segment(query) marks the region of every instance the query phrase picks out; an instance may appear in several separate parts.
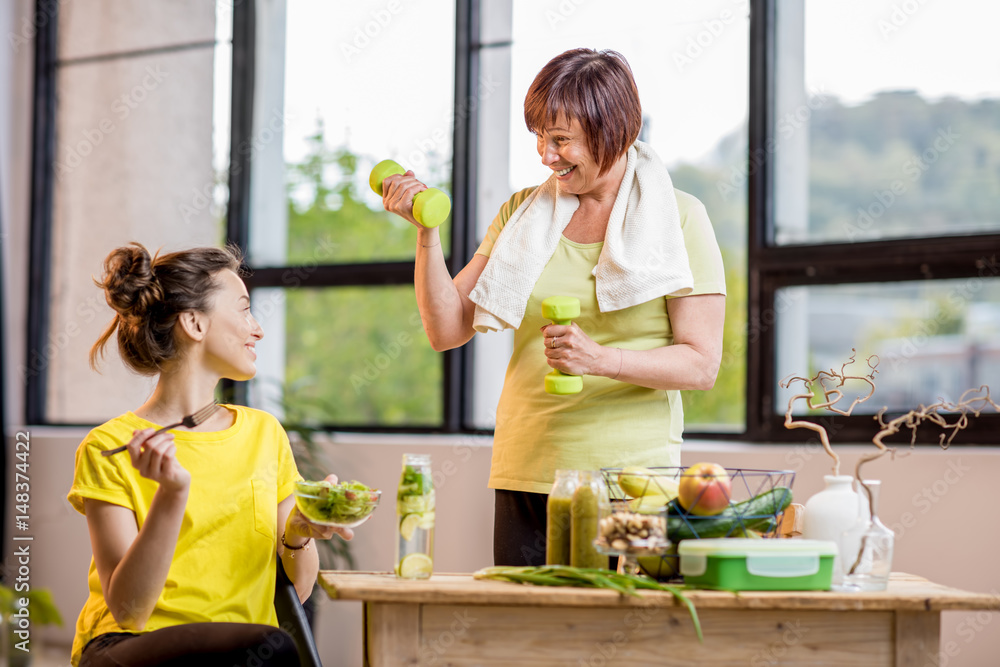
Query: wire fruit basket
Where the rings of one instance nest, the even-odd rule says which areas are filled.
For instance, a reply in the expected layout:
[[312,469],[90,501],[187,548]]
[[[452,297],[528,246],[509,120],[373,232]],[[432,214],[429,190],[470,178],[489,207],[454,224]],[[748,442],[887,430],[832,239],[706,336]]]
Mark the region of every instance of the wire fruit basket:
[[[600,470],[608,488],[612,512],[631,511],[650,513],[665,512],[667,520],[667,538],[671,544],[660,554],[637,558],[638,569],[659,581],[680,577],[677,544],[686,539],[733,537],[771,538],[778,536],[783,513],[792,500],[792,487],[795,471],[726,468],[730,483],[728,491],[723,485],[714,491],[723,493],[724,510],[715,515],[697,515],[688,511],[677,499],[678,488],[685,479],[697,476],[685,474],[687,467],[652,467],[641,469],[617,467]],[[697,506],[710,487],[702,486],[691,505]]]

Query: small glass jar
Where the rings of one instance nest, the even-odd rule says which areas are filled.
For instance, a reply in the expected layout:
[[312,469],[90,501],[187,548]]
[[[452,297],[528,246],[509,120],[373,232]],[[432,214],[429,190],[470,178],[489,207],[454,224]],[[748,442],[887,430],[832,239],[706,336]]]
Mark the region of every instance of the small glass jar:
[[600,472],[592,471],[578,471],[577,485],[572,497],[571,508],[570,565],[583,568],[608,568],[608,557],[599,552],[595,542],[598,536],[600,520],[610,513],[610,503],[607,487]]
[[546,564],[553,565],[570,565],[572,502],[579,480],[579,471],[561,469],[556,471],[556,476],[547,501]]
[[[871,491],[871,514],[862,521],[864,528],[857,551],[844,555],[844,585],[850,589],[864,591],[886,591],[891,570],[894,546],[894,532],[882,523],[878,516],[878,505],[881,481],[875,480],[865,480],[864,484]],[[865,493],[862,487],[861,494]]]
[[435,517],[435,492],[433,484],[430,455],[404,454],[403,458],[401,479],[397,493],[397,530],[395,572],[398,577],[406,579],[426,579],[431,576],[433,568],[433,548]]

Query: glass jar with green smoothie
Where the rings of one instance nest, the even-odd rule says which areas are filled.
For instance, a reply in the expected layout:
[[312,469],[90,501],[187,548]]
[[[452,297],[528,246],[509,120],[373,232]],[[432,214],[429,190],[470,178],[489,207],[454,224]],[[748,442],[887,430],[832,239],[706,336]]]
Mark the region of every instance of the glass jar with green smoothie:
[[561,469],[556,471],[555,481],[548,497],[547,504],[546,564],[553,565],[570,565],[571,529],[571,514],[573,494],[576,490],[578,482],[578,471]]
[[600,471],[578,471],[577,486],[572,498],[571,507],[570,565],[583,568],[608,568],[608,557],[599,552],[595,544],[598,535],[599,521],[610,513],[610,502],[607,487]]
[[597,550],[594,541],[598,536],[599,520],[610,513],[610,503],[606,486],[602,475],[595,471],[557,470],[555,480],[547,502],[547,522],[546,563],[552,565],[571,565],[577,567],[596,568],[607,567],[608,559]]

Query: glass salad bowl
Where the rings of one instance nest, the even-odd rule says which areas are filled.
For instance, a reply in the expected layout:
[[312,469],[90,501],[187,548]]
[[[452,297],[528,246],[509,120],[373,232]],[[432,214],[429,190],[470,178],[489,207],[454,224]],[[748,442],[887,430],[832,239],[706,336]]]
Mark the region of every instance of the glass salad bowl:
[[319,525],[341,527],[355,527],[365,522],[374,511],[378,504],[381,496],[381,490],[371,488],[358,481],[334,483],[326,481],[298,481],[295,486],[294,493],[296,504],[300,512],[311,522]]

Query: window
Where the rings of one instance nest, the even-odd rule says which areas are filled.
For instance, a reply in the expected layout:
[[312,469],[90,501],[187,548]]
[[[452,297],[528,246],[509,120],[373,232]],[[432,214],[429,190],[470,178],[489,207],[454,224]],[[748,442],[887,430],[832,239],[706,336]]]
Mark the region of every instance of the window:
[[[583,43],[621,51],[633,66],[645,110],[643,135],[671,167],[676,186],[698,196],[710,207],[729,270],[729,336],[733,347],[714,393],[687,396],[688,424],[693,429],[743,431],[745,414],[745,351],[746,175],[723,191],[716,184],[739,173],[746,140],[749,6],[722,0],[685,7],[649,0],[629,0],[611,17],[600,5],[561,5],[539,13],[537,4],[521,0],[470,3],[441,0],[414,13],[405,3],[348,7],[311,0],[289,0],[285,15],[256,16],[253,120],[241,142],[250,146],[249,217],[243,237],[254,274],[249,281],[265,332],[260,367],[251,400],[276,410],[283,394],[310,401],[323,423],[347,429],[490,429],[510,347],[510,335],[479,336],[461,350],[437,355],[426,344],[412,292],[413,229],[385,211],[366,183],[369,170],[379,159],[391,157],[458,199],[462,195],[458,175],[467,175],[468,207],[456,206],[447,242],[453,274],[466,264],[499,208],[513,192],[547,178],[523,121],[522,100],[535,73],[553,55]],[[651,19],[636,26],[637,14]],[[475,168],[459,170],[462,159]]]
[[[617,1],[610,12],[606,3],[426,0],[418,11],[406,2],[354,3],[290,0],[286,3],[224,3],[180,25],[163,46],[142,51],[93,41],[83,13],[65,9],[58,52],[53,28],[40,30],[33,188],[30,344],[25,366],[27,420],[32,423],[91,423],[108,416],[106,407],[147,387],[132,377],[84,399],[65,391],[85,370],[85,351],[104,322],[82,318],[79,276],[90,271],[53,259],[84,257],[82,242],[106,248],[132,240],[129,218],[116,210],[118,225],[101,239],[83,238],[74,216],[103,214],[78,202],[108,186],[104,163],[141,165],[121,175],[164,188],[145,200],[174,201],[143,216],[148,244],[213,242],[225,236],[247,249],[253,304],[266,332],[255,386],[235,388],[237,397],[279,412],[282,401],[310,406],[321,423],[343,429],[464,432],[490,429],[511,339],[494,334],[442,355],[430,350],[420,324],[412,288],[414,230],[384,211],[366,181],[372,164],[390,157],[453,196],[453,214],[442,230],[446,260],[453,275],[468,261],[500,206],[512,193],[545,177],[522,119],[522,99],[533,76],[552,55],[580,45],[620,50],[633,66],[645,112],[643,135],[669,166],[675,185],[705,201],[725,257],[728,291],[723,365],[714,391],[685,393],[688,434],[759,441],[802,438],[781,425],[790,394],[779,386],[780,379],[878,355],[878,392],[854,416],[832,420],[839,440],[869,440],[872,414],[884,405],[897,412],[987,383],[998,385],[1000,316],[1000,90],[990,29],[1000,18],[1000,9],[982,0],[890,4],[812,0]],[[56,80],[62,99],[93,99],[91,81],[119,83],[126,64],[144,77],[147,58],[168,59],[199,77],[171,80],[147,97],[170,96],[170,103],[146,103],[69,179],[57,182],[49,169],[99,126],[106,108],[56,107]],[[143,137],[165,137],[186,113],[215,138],[178,152],[191,164],[136,159],[109,146],[144,147]],[[1000,443],[1000,416],[976,418],[959,442]],[[215,63],[213,102],[205,72]],[[190,94],[184,81],[198,81],[200,95]]]
[[600,3],[551,3],[544,8],[529,0],[514,0],[511,57],[510,134],[508,144],[501,147],[509,164],[509,186],[494,208],[481,217],[488,224],[509,194],[541,182],[548,176],[524,123],[523,100],[535,75],[555,54],[582,46],[620,51],[633,69],[644,114],[640,139],[650,144],[667,165],[675,187],[699,197],[709,212],[724,259],[728,292],[724,344],[727,352],[713,392],[683,392],[686,432],[739,433],[744,430],[746,397],[746,183],[747,108],[749,60],[749,3],[730,0],[692,3],[664,2],[660,0],[627,0],[616,3],[613,13]]
[[[341,428],[458,430],[462,415],[445,404],[445,390],[450,386],[446,371],[462,367],[462,353],[435,354],[423,334],[412,288],[415,233],[408,223],[383,211],[380,197],[369,188],[368,176],[376,162],[391,158],[430,184],[452,193],[455,123],[455,2],[436,0],[415,8],[404,2],[342,4],[313,0],[290,0],[286,3],[238,5],[237,32],[242,29],[243,47],[255,55],[243,78],[244,113],[235,158],[248,166],[233,185],[237,199],[230,212],[230,235],[247,248],[247,261],[254,273],[248,280],[255,312],[265,331],[251,402],[278,412],[291,402],[316,421]],[[455,206],[452,222],[441,228],[445,254],[462,235],[452,231],[466,223],[460,204]]]
[[136,397],[148,396],[154,381],[127,371],[112,349],[99,377],[88,366],[88,351],[114,314],[89,278],[101,274],[101,263],[110,250],[137,239],[150,249],[219,244],[223,241],[225,151],[228,143],[228,99],[214,96],[228,88],[231,20],[225,3],[163,3],[153,14],[134,4],[117,6],[111,22],[105,13],[71,3],[38,3],[37,24],[24,23],[24,29],[36,31],[30,265],[27,355],[16,361],[18,379],[25,392],[25,422],[32,424],[97,424],[137,405]]
[[[999,16],[993,4],[969,0],[938,6],[925,3],[836,3],[802,0],[754,3],[754,84],[751,88],[751,108],[757,111],[751,129],[750,164],[758,166],[751,184],[751,367],[750,436],[761,439],[790,437],[781,425],[792,392],[777,385],[788,374],[810,377],[820,370],[839,369],[856,353],[855,373],[867,373],[866,359],[878,360],[875,395],[848,416],[829,421],[839,440],[869,440],[876,431],[871,416],[884,406],[894,415],[943,399],[956,402],[964,391],[990,382],[999,390],[996,342],[1000,312],[1000,212],[1000,88],[988,25]],[[976,418],[958,442],[997,442],[995,414]],[[919,431],[920,441],[935,442],[941,433],[932,427]],[[845,387],[846,403],[868,387]],[[806,414],[800,401],[795,413]]]

